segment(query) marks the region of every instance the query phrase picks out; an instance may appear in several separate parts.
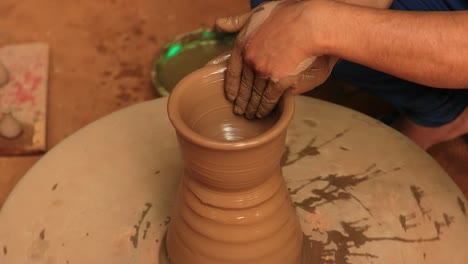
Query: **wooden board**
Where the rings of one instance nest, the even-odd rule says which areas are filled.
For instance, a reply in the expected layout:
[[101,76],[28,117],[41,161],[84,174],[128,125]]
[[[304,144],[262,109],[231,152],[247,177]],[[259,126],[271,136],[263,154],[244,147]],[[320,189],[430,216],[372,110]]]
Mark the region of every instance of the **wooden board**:
[[45,43],[32,43],[7,46],[0,48],[0,59],[7,69],[9,73],[10,79],[8,83],[0,89],[0,119],[3,113],[11,113],[15,118],[21,122],[23,128],[23,132],[20,137],[11,140],[0,137],[0,155],[5,155],[28,154],[42,152],[46,150],[46,126],[47,104],[47,91],[49,60],[49,46]]

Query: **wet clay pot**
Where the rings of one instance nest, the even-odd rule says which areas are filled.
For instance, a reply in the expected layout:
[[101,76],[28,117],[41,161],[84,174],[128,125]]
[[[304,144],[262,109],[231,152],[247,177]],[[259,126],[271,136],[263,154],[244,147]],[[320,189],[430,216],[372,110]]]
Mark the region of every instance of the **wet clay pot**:
[[180,186],[174,214],[168,229],[167,240],[167,250],[171,264],[232,264],[236,263],[275,264],[297,264],[301,262],[302,232],[282,176],[280,160],[283,153],[287,128],[294,111],[294,103],[292,95],[288,94],[283,97],[275,113],[267,119],[251,121],[232,113],[232,104],[224,98],[223,87],[225,66],[217,65],[203,68],[191,74],[178,84],[169,98],[168,109],[169,117],[176,130],[180,149],[184,160],[184,173]]

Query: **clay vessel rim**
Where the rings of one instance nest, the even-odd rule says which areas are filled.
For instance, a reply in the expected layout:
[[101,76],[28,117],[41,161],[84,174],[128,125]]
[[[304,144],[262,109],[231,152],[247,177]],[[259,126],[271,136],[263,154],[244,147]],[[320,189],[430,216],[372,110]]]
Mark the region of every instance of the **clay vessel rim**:
[[259,146],[269,142],[280,135],[288,126],[294,114],[294,97],[291,91],[287,91],[282,97],[280,101],[281,113],[275,124],[264,133],[254,137],[243,140],[228,142],[224,142],[208,138],[199,134],[191,129],[183,120],[178,109],[179,103],[183,95],[183,90],[193,86],[189,85],[194,79],[205,78],[214,78],[219,76],[219,80],[224,81],[224,73],[226,69],[226,64],[206,66],[193,72],[181,80],[176,86],[169,97],[167,107],[169,118],[177,133],[188,141],[200,146],[212,149],[223,150],[241,150]]

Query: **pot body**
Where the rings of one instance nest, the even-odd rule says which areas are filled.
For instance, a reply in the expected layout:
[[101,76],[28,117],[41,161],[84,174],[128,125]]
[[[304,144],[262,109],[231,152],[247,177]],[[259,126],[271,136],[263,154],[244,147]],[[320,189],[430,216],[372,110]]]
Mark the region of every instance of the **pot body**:
[[[194,73],[185,78],[172,93],[168,107],[169,115],[177,133],[180,150],[184,161],[184,173],[180,185],[175,210],[167,233],[167,249],[171,264],[242,264],[250,263],[261,264],[297,264],[301,262],[302,232],[292,203],[282,175],[280,160],[284,149],[287,126],[292,116],[293,102],[291,98],[283,101],[277,111],[275,122],[265,121],[248,121],[241,117],[234,117],[231,110],[232,105],[223,98],[222,80],[224,75],[218,66],[210,66]],[[260,122],[266,122],[268,126],[259,125],[265,130],[253,129],[257,135],[232,141],[209,138],[198,132],[206,130],[198,124],[205,124],[210,129],[223,126],[208,124],[212,122],[225,124],[227,120],[241,120],[234,129],[249,130]],[[209,114],[219,110],[224,108],[223,113],[207,121],[201,120]],[[199,88],[199,96],[191,95],[185,90]],[[184,103],[191,104],[188,112],[184,107]],[[212,110],[203,99],[208,97]],[[233,131],[232,127],[224,131],[229,133]]]

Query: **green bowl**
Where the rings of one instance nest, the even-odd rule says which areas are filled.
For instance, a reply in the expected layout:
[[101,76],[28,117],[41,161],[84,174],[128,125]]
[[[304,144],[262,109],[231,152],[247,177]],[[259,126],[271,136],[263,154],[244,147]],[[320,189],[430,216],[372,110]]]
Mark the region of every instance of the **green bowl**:
[[202,67],[213,58],[232,48],[235,41],[235,34],[229,34],[217,33],[210,29],[202,28],[179,36],[165,45],[162,52],[157,57],[152,68],[151,74],[153,83],[156,89],[161,96],[168,96],[178,82],[190,73]]

